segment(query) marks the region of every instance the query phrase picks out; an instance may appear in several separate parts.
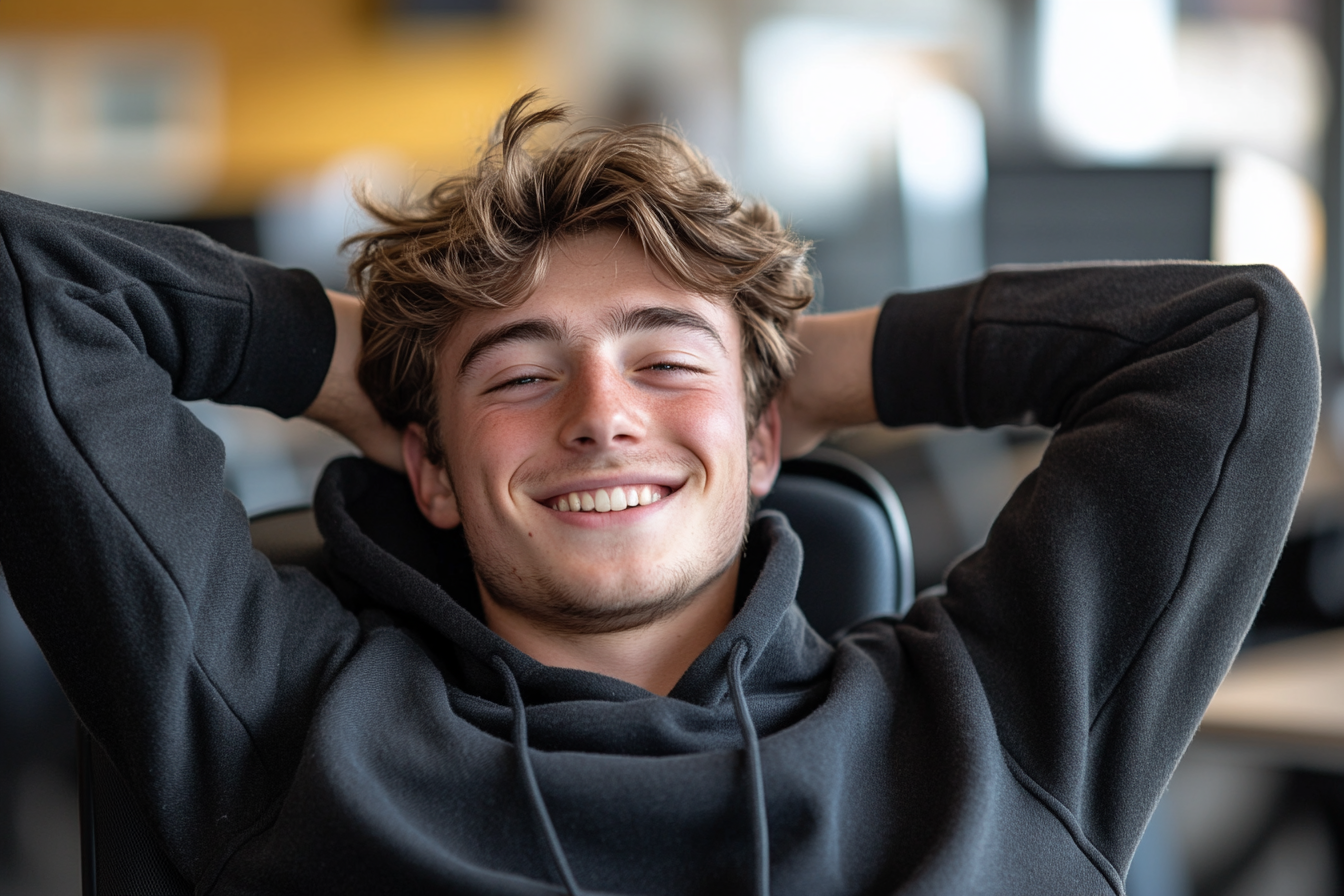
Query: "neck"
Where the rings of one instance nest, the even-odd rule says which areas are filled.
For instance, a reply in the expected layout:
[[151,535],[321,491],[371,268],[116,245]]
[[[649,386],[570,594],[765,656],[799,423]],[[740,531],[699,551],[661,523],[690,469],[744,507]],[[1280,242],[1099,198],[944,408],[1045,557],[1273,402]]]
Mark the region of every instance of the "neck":
[[596,633],[559,632],[525,615],[494,601],[483,584],[480,589],[485,621],[489,628],[510,644],[545,665],[595,672],[632,683],[653,693],[667,696],[688,668],[727,626],[733,615],[739,566],[737,562],[678,612],[637,627],[619,631]]

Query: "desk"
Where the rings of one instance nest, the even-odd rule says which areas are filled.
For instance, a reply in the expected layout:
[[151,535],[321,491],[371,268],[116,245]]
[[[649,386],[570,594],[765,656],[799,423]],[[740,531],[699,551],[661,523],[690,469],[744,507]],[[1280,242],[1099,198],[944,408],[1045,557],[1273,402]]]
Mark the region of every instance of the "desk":
[[1243,650],[1206,710],[1198,735],[1201,740],[1226,744],[1258,753],[1276,765],[1293,765],[1325,771],[1344,772],[1344,629],[1335,629]]

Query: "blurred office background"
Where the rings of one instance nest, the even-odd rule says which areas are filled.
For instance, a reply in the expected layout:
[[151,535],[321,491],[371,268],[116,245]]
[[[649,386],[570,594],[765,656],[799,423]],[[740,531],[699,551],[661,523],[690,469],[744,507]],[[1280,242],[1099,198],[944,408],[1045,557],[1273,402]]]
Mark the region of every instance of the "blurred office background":
[[[1344,391],[1335,390],[1341,374],[1341,0],[228,0],[10,0],[0,4],[0,188],[79,207],[192,226],[236,248],[315,271],[330,287],[346,285],[338,243],[365,223],[348,196],[356,180],[389,197],[409,195],[467,163],[497,114],[522,91],[537,86],[602,120],[675,122],[745,191],[768,197],[815,245],[825,310],[870,306],[892,291],[956,282],[997,263],[1176,257],[1279,264],[1301,290],[1316,319],[1326,378],[1326,417],[1300,512],[1255,639],[1344,622]],[[1129,880],[1133,896],[1344,893],[1344,789],[1336,776],[1197,740],[1152,825]],[[80,881],[71,716],[10,602],[0,598],[0,894],[74,894]],[[895,485],[911,518],[919,587],[936,583],[949,561],[983,539],[996,512],[1039,457],[1049,433],[1031,428],[970,432],[935,430],[845,432],[836,441],[873,462]],[[325,461],[352,448],[314,424],[279,421],[263,412],[198,403],[192,409],[227,445],[229,486],[253,514],[306,502]]]

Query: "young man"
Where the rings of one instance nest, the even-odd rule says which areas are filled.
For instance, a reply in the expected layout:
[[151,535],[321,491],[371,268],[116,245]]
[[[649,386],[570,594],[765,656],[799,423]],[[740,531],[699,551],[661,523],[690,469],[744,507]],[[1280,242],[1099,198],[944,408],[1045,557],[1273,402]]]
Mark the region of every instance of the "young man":
[[[0,196],[0,364],[7,390],[0,428],[0,560],[16,600],[81,716],[135,788],[174,861],[202,892],[1117,893],[1145,821],[1249,624],[1286,532],[1313,439],[1320,387],[1311,327],[1301,301],[1276,270],[1181,263],[999,270],[975,283],[890,298],[880,310],[794,319],[811,294],[800,245],[763,206],[743,206],[678,138],[656,128],[616,129],[527,150],[531,129],[558,115],[516,105],[476,172],[442,184],[418,209],[387,212],[356,260],[367,306],[183,232]],[[802,550],[782,516],[747,517],[786,454],[804,450],[833,426],[872,421],[984,426],[1032,420],[1058,428],[1039,470],[1019,488],[985,543],[903,619],[868,622],[832,644],[809,629],[793,602]],[[329,584],[251,553],[243,511],[223,490],[220,446],[172,396],[306,412],[352,436],[374,460],[337,461],[320,484],[315,507],[329,550]]]

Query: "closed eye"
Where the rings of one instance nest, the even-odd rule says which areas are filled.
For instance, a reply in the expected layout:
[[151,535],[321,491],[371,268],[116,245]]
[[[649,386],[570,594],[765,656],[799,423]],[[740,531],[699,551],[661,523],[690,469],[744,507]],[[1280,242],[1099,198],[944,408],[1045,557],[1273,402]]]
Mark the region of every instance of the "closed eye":
[[656,372],[677,372],[700,373],[705,372],[702,368],[692,364],[675,362],[676,361],[664,361],[646,365],[644,369]]
[[532,385],[543,381],[542,376],[530,375],[515,378],[498,384],[486,390],[486,394]]

